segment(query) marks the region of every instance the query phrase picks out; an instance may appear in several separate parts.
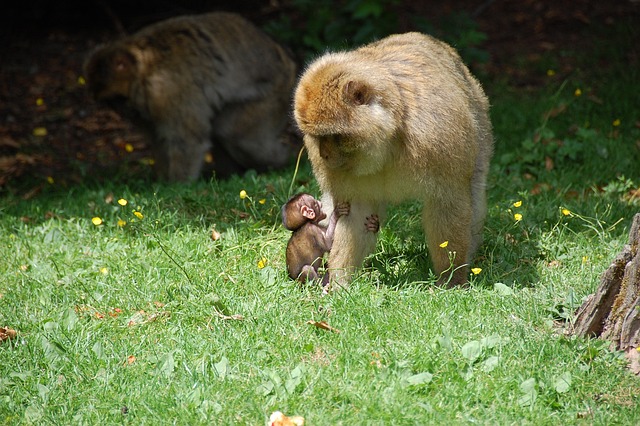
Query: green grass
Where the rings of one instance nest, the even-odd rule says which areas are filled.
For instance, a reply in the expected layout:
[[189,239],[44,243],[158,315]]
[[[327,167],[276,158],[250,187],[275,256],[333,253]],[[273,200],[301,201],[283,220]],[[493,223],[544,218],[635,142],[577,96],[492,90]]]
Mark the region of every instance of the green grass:
[[[640,384],[625,368],[625,361],[605,343],[566,336],[561,324],[598,284],[600,275],[626,242],[628,227],[639,204],[627,198],[628,190],[640,187],[638,71],[613,69],[608,80],[595,73],[549,79],[547,87],[524,93],[498,81],[489,85],[497,144],[491,175],[485,242],[473,266],[482,269],[468,289],[444,290],[434,287],[415,202],[393,207],[368,266],[348,290],[322,297],[319,288],[303,288],[286,277],[283,249],[290,234],[279,225],[279,207],[287,197],[293,171],[184,185],[164,185],[118,180],[63,187],[53,183],[30,201],[6,192],[0,200],[0,323],[19,331],[17,339],[0,344],[0,424],[264,424],[273,410],[305,416],[308,425],[363,424],[635,424],[640,415]],[[293,189],[318,192],[308,166],[304,165]],[[325,321],[340,332],[325,331],[307,322]],[[218,241],[210,239],[212,228],[222,233]],[[244,188],[251,197],[242,201],[238,194]]]

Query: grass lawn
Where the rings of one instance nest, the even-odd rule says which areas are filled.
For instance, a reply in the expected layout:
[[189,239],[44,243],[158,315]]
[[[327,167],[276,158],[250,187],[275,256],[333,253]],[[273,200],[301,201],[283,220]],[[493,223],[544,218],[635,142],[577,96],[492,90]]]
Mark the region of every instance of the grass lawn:
[[[408,203],[393,207],[366,268],[349,289],[323,296],[319,288],[303,288],[285,276],[284,250],[289,234],[280,224],[279,210],[289,193],[294,169],[266,175],[249,174],[226,181],[203,181],[189,185],[163,185],[119,179],[62,187],[54,181],[30,201],[5,191],[0,197],[0,323],[18,331],[17,338],[0,343],[0,424],[261,424],[275,411],[304,416],[309,425],[407,424],[636,424],[640,416],[640,382],[625,369],[625,360],[605,343],[566,336],[563,327],[583,298],[596,289],[600,275],[625,244],[631,219],[638,210],[640,179],[640,73],[621,65],[605,71],[577,72],[560,77],[550,72],[545,87],[536,90],[512,89],[507,82],[487,82],[496,137],[496,152],[491,171],[485,241],[472,267],[477,269],[469,289],[444,290],[434,286],[419,220],[419,204]],[[319,192],[306,162],[294,182],[292,191]],[[315,326],[326,321],[332,331]]]

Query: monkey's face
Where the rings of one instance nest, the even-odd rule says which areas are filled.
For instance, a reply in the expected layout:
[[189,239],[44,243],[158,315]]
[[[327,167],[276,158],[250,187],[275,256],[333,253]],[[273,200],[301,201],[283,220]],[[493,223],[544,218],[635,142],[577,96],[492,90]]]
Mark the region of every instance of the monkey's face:
[[321,136],[307,139],[314,141],[316,145],[320,156],[326,166],[331,169],[349,169],[353,166],[352,162],[353,150],[349,148],[345,138],[342,135],[334,134],[333,135]]
[[96,51],[90,58],[85,67],[85,72],[88,82],[88,87],[94,98],[99,101],[112,104],[108,105],[117,107],[125,102],[130,96],[131,85],[136,76],[137,70],[135,56],[124,48],[117,48],[105,47]]
[[312,162],[321,167],[360,176],[371,175],[379,172],[393,161],[394,144],[392,139],[378,139],[372,134],[364,138],[348,135],[333,134],[324,136],[305,135],[304,142],[311,155]]
[[391,161],[397,148],[395,144],[398,125],[396,118],[385,99],[391,90],[365,75],[341,64],[339,55],[330,57],[311,66],[301,79],[294,97],[294,115],[300,129],[305,135],[305,142],[315,167],[319,167],[346,172],[356,175],[369,175],[378,172]]

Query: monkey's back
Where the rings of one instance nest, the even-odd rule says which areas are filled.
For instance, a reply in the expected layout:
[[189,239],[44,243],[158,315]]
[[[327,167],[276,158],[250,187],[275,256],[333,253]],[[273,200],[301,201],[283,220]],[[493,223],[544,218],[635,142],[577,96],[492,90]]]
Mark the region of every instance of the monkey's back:
[[295,64],[286,52],[267,35],[251,23],[237,14],[216,12],[206,14],[181,16],[158,22],[144,28],[120,42],[124,44],[134,46],[142,52],[141,56],[148,76],[155,74],[158,79],[166,72],[172,75],[179,75],[183,78],[190,79],[199,87],[218,92],[215,96],[227,99],[248,99],[271,91],[273,87],[288,91],[293,85],[295,80]]

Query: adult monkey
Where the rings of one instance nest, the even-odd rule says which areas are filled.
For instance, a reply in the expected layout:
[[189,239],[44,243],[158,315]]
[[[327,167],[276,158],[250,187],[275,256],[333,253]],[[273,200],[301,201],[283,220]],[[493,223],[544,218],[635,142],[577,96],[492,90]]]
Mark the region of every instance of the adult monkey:
[[222,177],[252,169],[262,171],[282,167],[289,163],[294,153],[292,145],[287,143],[286,127],[289,121],[290,100],[296,77],[296,66],[285,50],[251,23],[237,14],[216,12],[206,14],[175,17],[145,27],[135,34],[99,47],[90,54],[85,67],[89,91],[97,101],[103,102],[133,122],[147,134],[154,152],[158,177],[172,181],[193,181],[201,175],[207,152],[212,151],[216,175]]
[[[345,287],[364,259],[375,248],[376,234],[362,231],[364,218],[373,213],[383,218],[387,203],[415,199],[424,201],[423,226],[439,285],[464,285],[468,279],[468,264],[481,242],[486,208],[486,182],[493,145],[488,101],[479,82],[473,77],[455,50],[443,42],[418,32],[391,36],[353,51],[326,54],[311,64],[301,78],[294,95],[294,116],[302,132],[314,173],[326,198],[351,204],[350,214],[337,223],[329,262],[333,282]],[[446,250],[439,246],[448,240]]]

